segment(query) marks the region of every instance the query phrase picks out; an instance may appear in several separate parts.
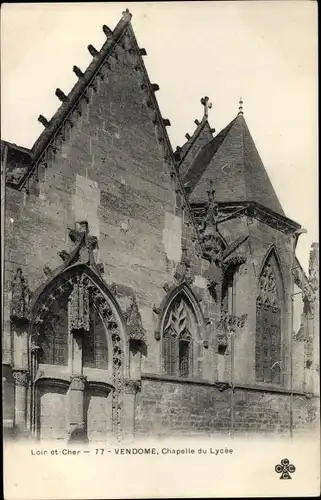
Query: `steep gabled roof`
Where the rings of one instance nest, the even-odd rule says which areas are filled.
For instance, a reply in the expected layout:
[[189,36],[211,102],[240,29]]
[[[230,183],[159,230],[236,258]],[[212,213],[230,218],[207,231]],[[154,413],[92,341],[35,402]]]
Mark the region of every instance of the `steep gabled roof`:
[[190,166],[192,161],[196,155],[197,150],[209,142],[213,137],[213,132],[215,132],[215,129],[211,128],[208,119],[207,115],[204,115],[201,121],[195,119],[196,128],[191,137],[188,133],[184,136],[188,139],[181,147],[177,147],[175,153],[175,157],[177,161],[177,165],[179,169],[181,177],[184,178],[185,175]]
[[199,203],[207,200],[207,191],[211,180],[216,193],[217,202],[229,202],[252,201],[264,206],[279,214],[285,215],[257,150],[242,113],[240,114],[200,151],[188,172],[184,182],[189,182],[190,202]]
[[149,95],[150,106],[155,110],[155,122],[158,126],[160,140],[164,142],[167,153],[171,158],[173,154],[170,141],[165,127],[170,124],[169,120],[163,120],[155,95],[158,85],[151,84],[142,56],[147,54],[145,49],[140,49],[131,25],[131,13],[126,9],[117,25],[113,31],[104,24],[103,29],[107,39],[99,51],[89,44],[88,49],[94,59],[83,73],[76,65],[73,69],[78,78],[78,80],[67,96],[60,89],[56,89],[56,95],[62,103],[49,121],[40,114],[39,119],[45,128],[30,150],[5,141],[1,141],[2,154],[5,145],[7,147],[8,159],[7,183],[13,187],[20,189],[25,185],[28,179],[34,172],[39,161],[41,161],[47,148],[51,146],[55,149],[55,141],[59,136],[63,137],[63,124],[68,120],[72,121],[73,115],[82,99],[88,99],[87,92],[90,87],[95,88],[96,80],[103,65],[110,56],[118,57],[116,50],[117,46],[124,43],[123,38],[125,34],[129,35],[131,42],[130,54],[133,50],[138,57],[136,66],[142,72],[145,90]]

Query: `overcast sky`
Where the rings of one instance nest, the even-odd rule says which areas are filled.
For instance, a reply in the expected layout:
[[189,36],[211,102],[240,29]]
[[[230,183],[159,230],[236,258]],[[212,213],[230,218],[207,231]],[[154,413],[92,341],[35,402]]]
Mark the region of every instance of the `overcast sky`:
[[49,120],[60,104],[54,93],[58,86],[67,94],[77,79],[71,70],[74,64],[84,70],[92,59],[86,47],[91,42],[98,50],[105,40],[101,25],[106,24],[113,29],[119,20],[122,12],[128,7],[133,15],[132,22],[140,47],[146,48],[147,56],[144,60],[152,82],[158,83],[160,87],[157,97],[164,118],[169,118],[172,125],[168,130],[174,149],[185,141],[184,134],[194,132],[194,118],[201,119],[203,111],[200,101],[201,96],[208,95],[213,105],[208,119],[217,132],[229,123],[237,114],[239,97],[243,97],[244,115],[268,173],[287,216],[300,223],[309,233],[300,237],[297,253],[304,268],[308,269],[309,248],[312,241],[318,241],[317,117],[317,3],[308,1],[271,1],[245,2],[127,3],[71,4],[2,4],[1,35],[2,82],[1,111],[2,138],[30,148],[43,129],[36,120],[40,113]]

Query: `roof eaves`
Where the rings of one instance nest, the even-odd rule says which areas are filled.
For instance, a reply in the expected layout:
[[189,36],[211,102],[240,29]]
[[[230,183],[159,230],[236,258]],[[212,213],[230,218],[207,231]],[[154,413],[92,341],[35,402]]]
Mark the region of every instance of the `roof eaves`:
[[[287,229],[285,231],[291,233],[301,228],[300,224],[287,217],[276,212],[255,201],[233,201],[229,202],[218,202],[218,208],[224,212],[232,213],[239,208],[246,208],[248,215],[252,217],[258,216],[260,218],[264,219],[266,223],[270,223],[270,225],[277,226],[278,229],[283,230]],[[197,213],[202,214],[205,206],[207,202],[201,202],[191,203],[193,210]]]

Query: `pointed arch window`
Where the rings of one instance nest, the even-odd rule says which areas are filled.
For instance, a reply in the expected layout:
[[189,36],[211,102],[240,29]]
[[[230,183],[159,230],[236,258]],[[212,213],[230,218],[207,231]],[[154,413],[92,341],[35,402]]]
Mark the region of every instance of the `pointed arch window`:
[[68,295],[64,295],[61,300],[54,301],[40,331],[41,346],[39,362],[44,364],[63,365],[68,365]]
[[108,369],[108,346],[105,328],[99,313],[92,300],[90,300],[90,325],[89,332],[84,336],[83,343],[83,366],[88,367],[103,369]]
[[178,376],[184,378],[191,377],[193,370],[193,333],[196,327],[196,322],[192,310],[182,294],[180,294],[172,303],[166,316],[164,324],[163,341],[163,366],[165,374],[172,376]]
[[[103,299],[101,294],[97,303],[95,298],[98,292],[92,292],[93,287],[89,285],[88,278],[85,278],[88,296],[88,306],[79,291],[75,296],[74,292],[80,282],[79,276],[75,275],[67,281],[61,282],[53,289],[49,300],[44,299],[38,309],[38,315],[41,320],[41,324],[39,328],[40,342],[39,362],[43,364],[62,365],[67,365],[73,349],[69,350],[69,344],[72,343],[73,336],[71,332],[73,325],[79,321],[80,326],[87,325],[82,336],[81,349],[83,366],[102,369],[108,369],[108,334],[100,310],[100,306]],[[78,302],[73,300],[77,296]],[[81,315],[80,320],[77,315]]]
[[256,303],[256,344],[255,357],[256,377],[257,381],[275,383],[280,383],[281,346],[281,312],[282,298],[281,289],[282,283],[278,265],[275,255],[272,253],[265,264],[259,279],[259,291]]

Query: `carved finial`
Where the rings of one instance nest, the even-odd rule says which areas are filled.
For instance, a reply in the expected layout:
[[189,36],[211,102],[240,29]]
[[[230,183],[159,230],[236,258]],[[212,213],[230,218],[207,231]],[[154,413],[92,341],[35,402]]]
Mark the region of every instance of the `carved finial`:
[[67,228],[69,233],[69,237],[73,243],[77,243],[79,241],[80,237],[80,232],[77,230],[73,228]]
[[209,182],[209,189],[207,190],[209,205],[211,206],[215,203],[215,199],[214,194],[215,196],[215,190],[213,188],[213,182],[211,179]]
[[39,115],[38,120],[44,127],[48,127],[49,126],[49,122],[43,115]]
[[104,264],[102,263],[98,263],[97,266],[97,268],[100,273],[100,274],[104,274]]
[[159,90],[159,85],[155,83],[151,84],[151,85],[153,92],[155,92]]
[[129,10],[128,7],[126,10],[122,12],[122,20],[126,22],[129,22],[131,20],[132,16],[132,15]]
[[46,265],[43,269],[43,271],[45,275],[45,276],[50,277],[52,276],[52,270],[47,266]]
[[141,48],[140,47],[139,52],[141,56],[146,56],[147,54],[146,50],[145,48]]
[[67,99],[67,97],[61,89],[57,88],[55,92],[55,94],[58,98],[60,101],[65,102]]
[[171,124],[170,120],[165,118],[164,120],[163,118],[163,123],[165,127],[170,126],[171,126]]
[[107,38],[111,38],[113,36],[113,32],[107,25],[103,25],[103,27],[102,28],[104,33]]
[[179,161],[181,158],[181,149],[178,145],[176,149],[173,154],[173,155],[176,161]]
[[207,117],[208,115],[208,110],[212,108],[212,103],[209,102],[209,98],[210,97],[206,96],[200,100],[201,103],[204,107],[204,116]]
[[99,53],[95,47],[91,44],[87,46],[88,50],[92,56],[92,57],[96,57]]
[[240,98],[239,103],[239,108],[238,115],[243,115],[243,102],[242,98]]
[[154,304],[153,307],[153,309],[152,309],[155,314],[158,315],[160,314],[161,310],[161,309]]
[[84,73],[80,70],[80,68],[75,65],[73,67],[73,71],[76,75],[79,78],[83,77]]
[[57,253],[61,258],[63,261],[66,261],[70,256],[68,252],[64,250],[58,252]]

